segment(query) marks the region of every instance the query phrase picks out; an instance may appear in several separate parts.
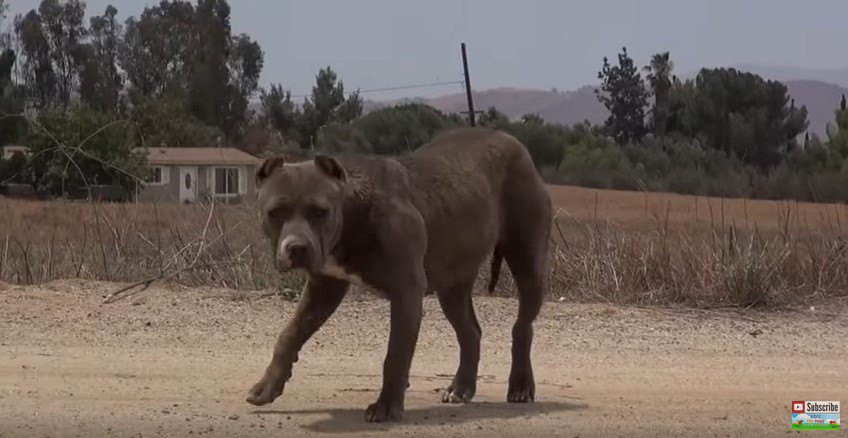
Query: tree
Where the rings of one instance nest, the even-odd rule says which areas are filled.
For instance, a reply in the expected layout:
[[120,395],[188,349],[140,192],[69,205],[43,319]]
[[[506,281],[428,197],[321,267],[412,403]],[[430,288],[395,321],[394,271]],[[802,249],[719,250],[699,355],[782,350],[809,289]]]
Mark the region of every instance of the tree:
[[258,88],[260,75],[264,65],[264,54],[262,49],[259,44],[251,39],[249,35],[245,34],[241,34],[232,38],[230,56],[228,63],[230,75],[230,82],[241,96],[249,96],[255,92]]
[[601,90],[595,90],[598,99],[606,107],[610,114],[605,123],[605,127],[611,136],[621,145],[640,141],[645,133],[645,109],[647,105],[648,92],[638,69],[632,59],[628,56],[626,46],[618,56],[618,65],[611,66],[608,59],[604,56],[602,68],[597,77],[602,80]]
[[260,157],[266,156],[270,156],[274,154],[284,152],[284,146],[279,133],[263,120],[260,118],[255,118],[244,128],[244,133],[237,144],[235,146],[239,149],[252,155]]
[[145,8],[139,18],[130,17],[125,24],[126,29],[119,53],[120,65],[125,71],[130,84],[132,100],[152,98],[182,99],[196,119],[207,125],[219,127],[230,141],[238,141],[248,120],[248,105],[250,96],[256,92],[264,61],[264,55],[260,46],[244,33],[233,37],[230,25],[230,7],[226,0],[198,0],[196,7],[190,2],[174,0],[162,0],[155,6]]
[[[837,129],[835,133],[830,136],[827,146],[831,157],[830,162],[831,170],[840,171],[848,171],[846,165],[848,158],[848,110],[841,104],[839,109],[835,111],[835,118]],[[846,102],[843,95],[843,104]]]
[[163,97],[161,98],[147,98],[137,101],[130,111],[129,117],[135,128],[136,142],[139,146],[156,147],[190,147],[207,146],[216,144],[219,138],[223,138],[224,134],[220,129],[205,125],[192,115],[183,99]]
[[846,110],[846,96],[843,94],[841,99],[840,108],[842,111]]
[[785,85],[775,81],[767,81],[756,75],[735,70],[719,68],[715,69],[702,69],[695,80],[675,85],[670,94],[671,108],[669,127],[686,136],[699,139],[704,146],[717,149],[729,155],[733,155],[746,164],[752,164],[764,170],[776,165],[781,161],[785,154],[796,146],[796,138],[808,128],[806,107],[797,108],[789,96]]
[[188,2],[164,0],[155,6],[145,8],[138,18],[130,16],[125,23],[125,33],[119,49],[119,63],[132,87],[133,97],[159,98],[166,94],[184,98],[192,78],[194,41],[194,6]]
[[670,58],[669,52],[664,52],[653,55],[649,65],[645,66],[643,70],[647,73],[646,79],[653,92],[655,100],[651,115],[651,124],[653,131],[656,135],[663,135],[666,131],[666,124],[670,107],[669,95],[673,82],[676,78],[673,77],[672,72],[674,65]]
[[316,83],[312,88],[311,98],[305,98],[302,108],[302,113],[297,123],[299,135],[299,141],[302,147],[306,147],[314,143],[318,130],[332,120],[336,109],[345,102],[343,83],[337,78],[337,74],[329,67],[320,69],[315,79]]
[[343,83],[331,67],[320,68],[315,78],[315,84],[310,95],[305,97],[299,109],[292,101],[290,92],[283,89],[281,85],[272,85],[270,91],[261,90],[261,98],[264,118],[282,134],[287,140],[296,142],[303,148],[310,148],[318,142],[319,130],[332,123],[345,124],[360,118],[363,110],[363,101],[358,91],[345,96]]
[[15,29],[21,42],[25,61],[25,76],[29,90],[35,98],[33,103],[40,108],[52,105],[67,107],[79,87],[79,74],[85,64],[88,50],[84,42],[88,31],[84,25],[85,3],[79,0],[68,0],[60,3],[59,0],[42,0],[37,10],[33,9],[23,17],[16,19]]
[[116,19],[117,9],[109,4],[102,16],[95,16],[90,19],[90,41],[88,45],[89,52],[81,73],[80,84],[80,93],[82,101],[101,111],[118,112],[120,94],[123,88],[124,80],[118,69],[118,51],[122,28]]
[[223,119],[220,125],[232,140],[238,138],[244,133],[244,127],[248,122],[251,116],[248,112],[249,98],[256,93],[259,86],[259,79],[264,63],[264,54],[259,44],[245,34],[241,34],[231,39],[228,67],[230,77],[222,113]]
[[363,101],[358,90],[357,91],[348,96],[335,110],[333,115],[332,120],[338,123],[349,123],[361,117],[363,110]]
[[521,123],[527,125],[544,125],[545,123],[544,119],[536,113],[528,113],[530,114],[525,114],[521,116]]
[[18,15],[15,20],[15,31],[21,46],[21,52],[23,56],[21,73],[24,87],[30,104],[37,108],[44,108],[56,103],[56,90],[57,77],[50,56],[50,48],[42,26],[42,19],[36,10],[32,10],[24,16]]
[[[0,145],[16,141],[21,134],[23,126],[23,121],[15,117],[2,117],[21,113],[23,109],[23,92],[14,82],[12,73],[17,60],[17,55],[12,46],[10,33],[0,30]],[[5,28],[6,15],[8,6],[4,0],[0,0],[0,28]]]
[[[227,104],[234,97],[230,85],[228,66],[230,55],[231,31],[229,22],[230,8],[225,0],[198,0],[193,19],[191,46],[192,53],[190,69],[189,96],[189,106],[193,114],[207,125],[219,126],[230,136],[234,134],[235,124],[231,122]],[[219,90],[219,92],[210,92],[210,90]]]
[[73,106],[66,109],[52,109],[41,112],[38,117],[38,122],[44,129],[34,130],[28,135],[27,142],[33,153],[29,163],[34,177],[33,185],[38,189],[55,195],[84,194],[89,186],[93,184],[120,185],[128,189],[132,188],[138,178],[144,175],[144,154],[136,149],[136,138],[132,124],[121,122],[113,115],[82,106]]
[[271,84],[270,90],[262,90],[260,94],[260,99],[263,117],[268,124],[274,128],[286,139],[290,137],[293,133],[296,121],[299,116],[291,97],[291,92],[283,89],[281,85],[277,84]]
[[481,126],[489,127],[497,129],[503,129],[510,125],[510,119],[503,113],[499,111],[493,106],[490,106],[484,113],[480,115],[479,122]]

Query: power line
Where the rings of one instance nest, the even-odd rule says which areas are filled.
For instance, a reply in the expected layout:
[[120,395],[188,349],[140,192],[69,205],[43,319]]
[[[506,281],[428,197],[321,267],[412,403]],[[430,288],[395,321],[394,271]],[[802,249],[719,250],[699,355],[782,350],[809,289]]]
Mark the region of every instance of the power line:
[[[359,95],[360,94],[377,92],[402,90],[422,88],[451,85],[459,85],[464,84],[464,81],[445,81],[441,82],[438,82],[398,86],[358,90]],[[311,94],[303,94],[299,95],[292,95],[291,98],[300,98],[311,97]],[[349,95],[357,92],[350,92]]]

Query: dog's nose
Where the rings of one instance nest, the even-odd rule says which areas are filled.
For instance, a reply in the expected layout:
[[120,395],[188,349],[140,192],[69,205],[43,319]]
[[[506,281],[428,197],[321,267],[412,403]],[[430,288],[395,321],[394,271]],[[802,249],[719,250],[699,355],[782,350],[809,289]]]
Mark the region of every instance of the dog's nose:
[[307,247],[305,244],[297,243],[293,243],[287,246],[287,250],[289,259],[291,261],[292,267],[305,267],[307,263]]

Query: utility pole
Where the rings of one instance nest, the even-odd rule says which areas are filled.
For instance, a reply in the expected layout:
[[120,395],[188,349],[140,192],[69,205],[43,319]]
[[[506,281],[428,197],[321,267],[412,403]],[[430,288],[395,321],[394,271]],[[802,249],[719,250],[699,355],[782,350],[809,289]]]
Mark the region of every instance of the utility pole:
[[467,98],[468,110],[469,121],[471,126],[476,126],[475,119],[475,114],[471,89],[470,77],[469,72],[467,59],[466,52],[466,46],[464,42],[461,45],[462,58],[464,73],[464,79],[466,91]]

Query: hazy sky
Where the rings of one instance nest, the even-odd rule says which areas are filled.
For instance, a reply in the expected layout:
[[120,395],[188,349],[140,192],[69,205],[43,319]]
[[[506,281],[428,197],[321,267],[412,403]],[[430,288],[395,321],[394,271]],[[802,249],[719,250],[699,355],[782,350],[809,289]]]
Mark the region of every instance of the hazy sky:
[[[246,32],[259,41],[266,53],[262,84],[281,83],[295,94],[308,93],[319,68],[330,64],[342,78],[347,88],[367,89],[461,79],[460,42],[467,42],[472,84],[475,89],[505,86],[566,90],[597,82],[596,76],[605,55],[613,59],[624,44],[640,66],[645,64],[652,53],[670,51],[678,73],[685,74],[704,66],[721,66],[743,63],[820,68],[839,68],[848,65],[848,51],[845,47],[848,0],[585,0],[513,1],[491,0],[459,1],[440,0],[414,1],[394,0],[312,1],[230,0],[233,33]],[[461,91],[460,84],[446,87],[366,94],[367,98],[378,100],[403,96],[426,96]],[[142,0],[114,0],[122,18],[139,14],[145,5],[158,2]],[[12,15],[37,7],[39,0],[10,0]],[[87,14],[101,14],[109,0],[88,0]]]

